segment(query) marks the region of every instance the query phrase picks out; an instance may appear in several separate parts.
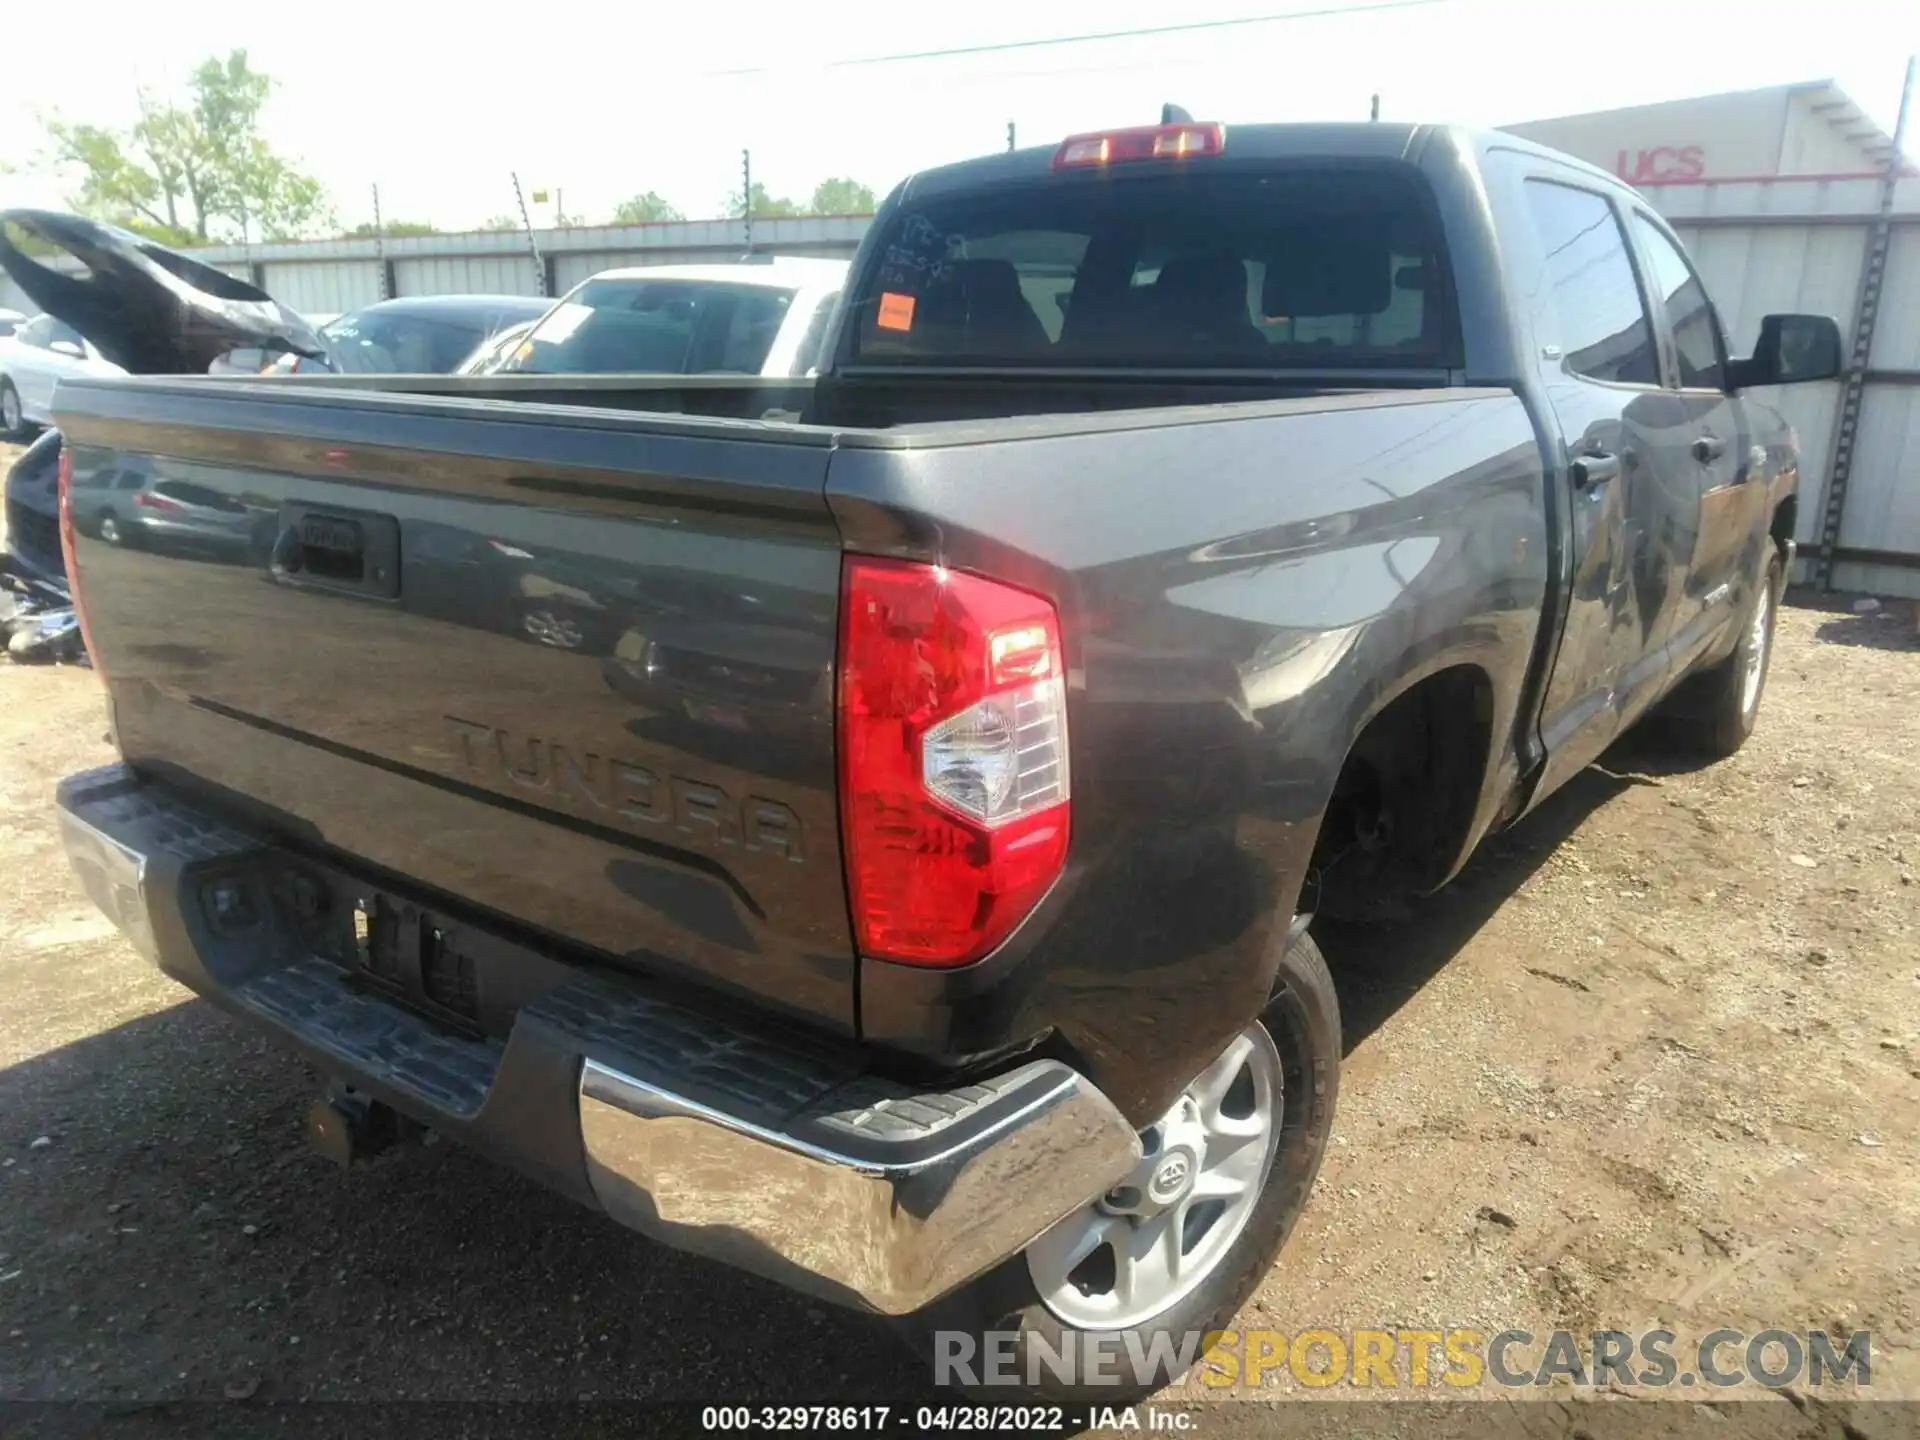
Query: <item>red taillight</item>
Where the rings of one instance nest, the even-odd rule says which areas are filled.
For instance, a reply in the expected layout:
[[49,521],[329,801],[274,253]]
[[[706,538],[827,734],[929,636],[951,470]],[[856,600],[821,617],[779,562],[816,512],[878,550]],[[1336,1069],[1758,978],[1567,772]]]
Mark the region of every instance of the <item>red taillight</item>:
[[851,904],[857,943],[866,956],[929,966],[957,966],[981,957],[1007,936],[1053,884],[1064,864],[1068,847],[1070,799],[1063,654],[1057,613],[1045,598],[983,578],[916,563],[851,558],[844,565],[838,710],[841,794]]
[[59,525],[62,553],[76,619],[89,658],[104,684],[106,677],[88,625],[76,552],[76,539],[71,497],[72,459],[70,444],[63,439],[57,468]]
[[180,503],[168,497],[147,491],[140,491],[134,496],[133,504],[140,508],[161,511],[180,511],[182,507]]
[[1051,168],[1058,170],[1157,159],[1178,159],[1201,156],[1216,156],[1224,153],[1225,129],[1220,123],[1183,123],[1087,133],[1068,137],[1056,152]]

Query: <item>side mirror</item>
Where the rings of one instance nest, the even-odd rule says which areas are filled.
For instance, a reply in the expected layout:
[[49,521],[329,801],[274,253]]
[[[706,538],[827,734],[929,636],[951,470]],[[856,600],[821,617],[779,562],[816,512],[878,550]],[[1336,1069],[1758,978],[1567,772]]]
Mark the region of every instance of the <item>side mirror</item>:
[[1832,378],[1841,372],[1841,337],[1837,323],[1832,317],[1808,314],[1777,314],[1764,317],[1752,357],[1732,363],[1731,378],[1735,388],[1796,383]]
[[85,352],[82,346],[71,341],[62,339],[51,340],[48,348],[54,353],[70,358],[79,359],[85,359]]

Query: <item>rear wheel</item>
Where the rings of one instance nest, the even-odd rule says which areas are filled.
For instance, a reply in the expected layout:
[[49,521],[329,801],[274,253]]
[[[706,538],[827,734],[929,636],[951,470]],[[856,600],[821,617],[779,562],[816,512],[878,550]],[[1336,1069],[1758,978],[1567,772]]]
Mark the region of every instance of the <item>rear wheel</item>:
[[26,423],[19,395],[10,379],[0,376],[0,434],[13,438],[24,437],[30,428]]
[[[1020,1255],[908,1321],[941,1377],[934,1331],[965,1332],[975,1340],[976,1369],[987,1354],[986,1332],[1018,1332],[1013,1372],[1050,1398],[1120,1404],[1173,1382],[1198,1356],[1198,1336],[1225,1326],[1261,1281],[1304,1207],[1322,1158],[1337,1093],[1341,1041],[1337,997],[1318,948],[1304,935],[1288,949],[1270,1007],[1187,1086],[1166,1113],[1142,1133],[1142,1162],[1099,1200],[1057,1223]],[[1086,1357],[1097,1343],[1113,1384],[1090,1383],[1078,1368],[1069,1382],[1054,1373],[1054,1355]]]
[[1683,748],[1715,759],[1729,757],[1742,747],[1755,727],[1773,647],[1779,596],[1784,584],[1784,570],[1777,552],[1770,559],[1742,622],[1741,636],[1732,653],[1716,666],[1683,682],[1664,716],[1664,730]]

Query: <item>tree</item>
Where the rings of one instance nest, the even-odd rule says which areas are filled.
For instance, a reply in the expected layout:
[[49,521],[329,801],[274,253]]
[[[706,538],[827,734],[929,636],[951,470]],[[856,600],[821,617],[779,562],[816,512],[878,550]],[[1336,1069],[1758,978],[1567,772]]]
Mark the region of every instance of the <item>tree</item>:
[[[786,197],[770,197],[762,183],[755,181],[752,186],[753,204],[752,213],[755,218],[773,218],[797,216],[804,213],[799,205]],[[728,196],[725,213],[729,216],[739,216],[744,214],[741,192],[735,191]]]
[[847,177],[825,179],[817,185],[808,207],[808,213],[816,215],[838,215],[871,214],[876,208],[876,200],[873,190]]
[[684,216],[668,200],[651,190],[624,200],[615,210],[612,224],[627,225],[684,220]]
[[441,232],[432,223],[400,220],[382,222],[378,227],[370,221],[354,226],[348,233],[348,237],[369,238],[378,233],[386,238],[435,235]]
[[189,77],[187,104],[170,103],[145,90],[139,94],[139,120],[126,132],[54,118],[44,119],[53,169],[80,171],[79,189],[69,199],[82,212],[136,229],[170,243],[204,243],[219,238],[283,238],[313,231],[331,218],[322,186],[276,153],[261,135],[261,114],[272,91],[272,79],[251,67],[244,49],[204,61]]
[[521,220],[516,216],[509,214],[500,214],[492,217],[482,224],[480,230],[488,232],[507,232],[518,231],[523,228]]

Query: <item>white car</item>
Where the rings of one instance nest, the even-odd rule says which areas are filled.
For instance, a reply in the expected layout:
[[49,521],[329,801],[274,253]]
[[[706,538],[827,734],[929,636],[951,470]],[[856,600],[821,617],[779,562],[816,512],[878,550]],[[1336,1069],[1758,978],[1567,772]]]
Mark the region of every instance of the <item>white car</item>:
[[502,353],[470,359],[465,373],[621,373],[804,376],[818,367],[821,342],[850,265],[844,260],[797,257],[776,257],[730,264],[635,267],[600,272],[574,288],[537,322],[519,343]]
[[52,401],[56,384],[61,378],[85,375],[123,375],[124,369],[106,360],[71,327],[47,315],[39,315],[19,327],[13,334],[0,338],[0,432],[10,437],[24,436],[33,427],[52,424]]

